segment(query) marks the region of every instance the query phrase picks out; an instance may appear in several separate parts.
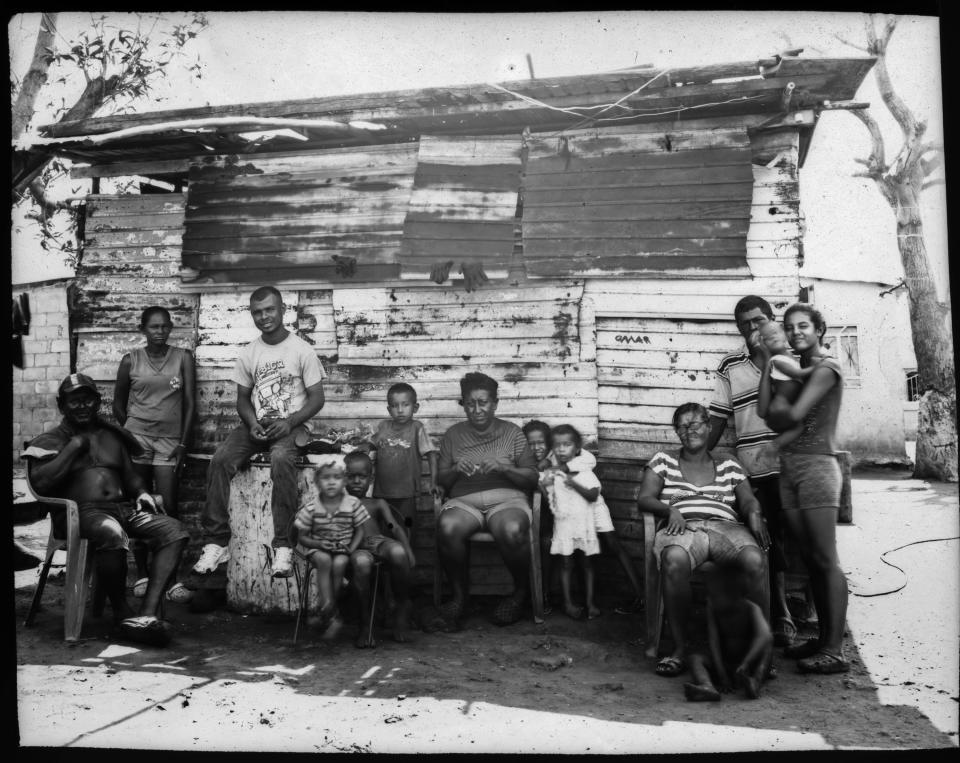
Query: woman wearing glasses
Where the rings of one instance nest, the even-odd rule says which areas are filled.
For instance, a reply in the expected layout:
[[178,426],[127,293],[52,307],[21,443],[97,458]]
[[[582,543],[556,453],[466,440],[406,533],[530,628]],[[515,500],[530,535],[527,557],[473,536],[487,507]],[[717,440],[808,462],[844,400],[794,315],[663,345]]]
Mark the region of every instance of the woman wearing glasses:
[[708,410],[698,403],[685,403],[675,410],[672,422],[682,447],[675,451],[659,451],[648,463],[638,497],[638,509],[666,521],[655,537],[653,549],[661,574],[665,610],[673,642],[673,652],[657,663],[656,674],[669,677],[680,675],[687,669],[687,627],[691,606],[690,577],[692,572],[707,560],[737,568],[746,576],[750,599],[765,610],[763,578],[765,574],[764,556],[770,542],[758,502],[754,496],[744,469],[735,458],[714,458],[707,449],[710,430]]

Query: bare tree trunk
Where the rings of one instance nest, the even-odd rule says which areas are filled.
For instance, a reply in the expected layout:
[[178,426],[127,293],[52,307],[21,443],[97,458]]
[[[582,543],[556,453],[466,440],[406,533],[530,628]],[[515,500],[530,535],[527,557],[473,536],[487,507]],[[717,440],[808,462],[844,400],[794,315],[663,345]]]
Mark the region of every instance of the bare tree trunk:
[[47,81],[49,69],[49,57],[52,53],[55,45],[56,22],[58,13],[44,13],[41,18],[39,30],[30,67],[25,77],[12,109],[12,119],[11,134],[14,139],[19,138],[26,130],[35,111],[35,103],[41,89]]
[[[922,395],[919,405],[918,433],[914,477],[951,481],[958,481],[958,451],[955,366],[950,308],[937,300],[935,284],[931,278],[921,222],[916,214],[898,214],[897,231],[899,248],[907,286],[912,334]],[[917,210],[919,192],[907,184],[898,188],[897,200],[903,209]]]
[[875,75],[882,100],[900,127],[904,142],[892,163],[886,163],[883,137],[878,122],[866,111],[852,112],[870,131],[872,149],[868,159],[855,159],[868,168],[858,176],[872,178],[896,216],[898,245],[908,293],[912,335],[921,392],[914,477],[958,482],[958,460],[956,386],[950,305],[939,302],[929,266],[920,211],[920,196],[925,181],[940,164],[940,156],[927,160],[924,155],[942,153],[942,146],[923,142],[926,123],[918,120],[894,89],[886,64],[887,45],[897,24],[897,17],[887,17],[878,32],[872,15],[865,20],[867,52],[876,57]]

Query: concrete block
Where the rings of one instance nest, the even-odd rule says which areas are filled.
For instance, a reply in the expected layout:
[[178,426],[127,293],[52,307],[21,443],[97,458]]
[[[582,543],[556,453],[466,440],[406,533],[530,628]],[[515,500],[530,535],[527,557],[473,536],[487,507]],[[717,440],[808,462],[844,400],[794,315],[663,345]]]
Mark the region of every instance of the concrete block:
[[58,390],[59,381],[55,380],[44,380],[40,381],[34,382],[34,391],[39,394],[48,394],[55,397]]
[[47,325],[35,327],[31,326],[31,331],[27,338],[30,340],[45,340],[62,339],[66,334],[66,324],[57,324],[55,325]]
[[31,365],[23,370],[22,378],[26,381],[35,381],[42,380],[47,378],[47,368],[43,366],[38,366],[35,364],[31,363]]
[[42,366],[59,366],[61,362],[61,358],[59,357],[59,353],[53,353],[47,351],[43,352],[38,352],[35,357],[35,366],[39,367]]
[[70,345],[69,340],[65,339],[55,339],[50,341],[50,352],[57,353],[66,353],[69,357]]
[[[51,341],[47,339],[25,338],[24,339],[24,350],[25,356],[28,354],[35,356],[50,353],[50,347]],[[43,365],[43,362],[35,362],[35,365]]]
[[43,313],[32,313],[30,327],[32,335],[35,328],[40,327],[45,327],[49,323],[56,325],[57,321],[50,321],[47,314]]

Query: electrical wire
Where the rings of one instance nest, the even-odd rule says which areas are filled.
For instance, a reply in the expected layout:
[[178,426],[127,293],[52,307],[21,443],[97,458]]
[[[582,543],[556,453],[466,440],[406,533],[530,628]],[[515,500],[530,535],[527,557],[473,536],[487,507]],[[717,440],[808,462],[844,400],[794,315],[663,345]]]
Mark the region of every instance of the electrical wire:
[[902,573],[904,577],[904,582],[897,588],[881,592],[866,594],[852,593],[852,595],[864,598],[883,596],[898,592],[904,588],[908,582],[908,577],[906,572],[900,567],[885,559],[886,555],[905,548],[923,543],[938,542],[942,542],[954,540],[960,540],[960,536],[953,536],[951,537],[926,539],[912,542],[889,550],[884,552],[880,555],[880,560],[885,564],[896,569]]

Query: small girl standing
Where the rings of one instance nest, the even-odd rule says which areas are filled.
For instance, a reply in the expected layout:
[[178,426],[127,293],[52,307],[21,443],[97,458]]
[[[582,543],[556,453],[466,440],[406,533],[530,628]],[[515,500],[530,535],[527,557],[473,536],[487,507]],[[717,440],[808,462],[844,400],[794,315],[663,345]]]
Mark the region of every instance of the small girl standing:
[[559,425],[552,430],[553,455],[558,466],[548,468],[541,474],[541,481],[548,493],[550,509],[554,516],[554,527],[550,553],[562,556],[561,582],[564,601],[564,611],[570,618],[581,619],[584,610],[573,603],[571,595],[571,584],[574,551],[581,551],[587,615],[590,620],[601,615],[594,602],[594,572],[591,557],[600,553],[595,520],[596,504],[604,499],[600,495],[600,483],[592,469],[596,462],[591,454],[582,454],[582,437],[576,429],[569,425]]

